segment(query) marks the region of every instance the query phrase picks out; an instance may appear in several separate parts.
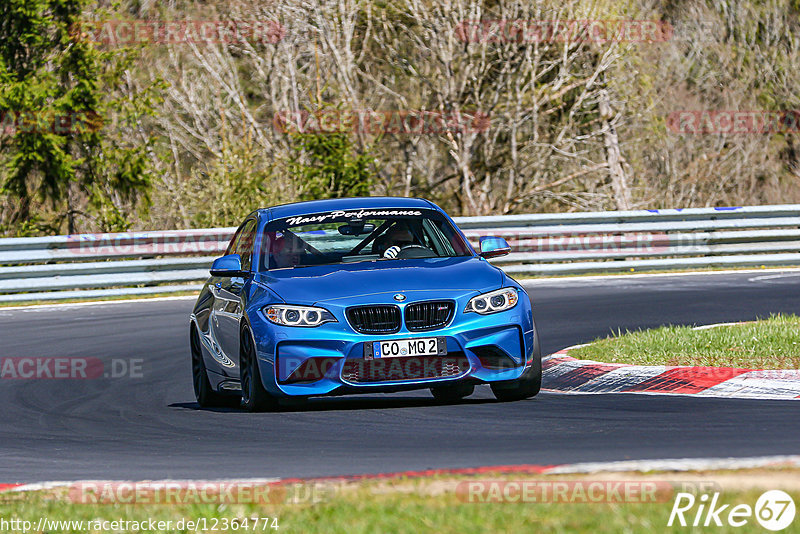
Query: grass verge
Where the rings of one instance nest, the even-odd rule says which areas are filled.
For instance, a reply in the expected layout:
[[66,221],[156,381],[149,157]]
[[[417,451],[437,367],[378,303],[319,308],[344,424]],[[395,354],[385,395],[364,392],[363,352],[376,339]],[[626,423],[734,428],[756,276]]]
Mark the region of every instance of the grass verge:
[[768,318],[749,323],[698,330],[684,326],[666,326],[649,330],[620,333],[569,352],[571,357],[611,363],[621,363],[641,365],[675,365],[748,368],[759,369],[800,369],[800,317],[793,315],[774,315]]
[[[722,472],[568,475],[482,475],[478,477],[436,477],[340,483],[316,483],[314,488],[289,489],[281,502],[269,504],[87,504],[72,502],[70,491],[64,489],[0,495],[0,519],[30,521],[35,527],[43,516],[50,522],[50,531],[73,532],[109,532],[91,527],[88,521],[172,521],[171,526],[154,530],[168,532],[187,531],[309,533],[364,533],[387,532],[411,533],[556,532],[661,532],[669,530],[687,531],[691,528],[666,527],[678,492],[685,491],[697,495],[697,504],[684,514],[689,526],[697,513],[701,495],[719,493],[719,504],[754,506],[765,490],[782,489],[800,504],[800,470],[784,469]],[[764,532],[754,516],[742,528],[725,525],[726,517],[722,514],[723,527],[712,527],[715,532]],[[525,502],[519,502],[522,494],[504,488],[522,488],[522,483],[539,488],[530,492]],[[84,521],[78,529],[75,524],[53,528],[52,521]],[[207,529],[186,528],[186,521],[203,521]],[[661,488],[658,492],[630,492],[627,488],[649,487]],[[569,487],[556,500],[542,496],[556,494],[555,487]],[[588,502],[591,485],[609,489],[592,493],[596,502]],[[800,532],[800,519],[782,532]],[[117,531],[136,530],[129,524]],[[263,518],[253,528],[254,517]],[[486,498],[493,502],[472,502]],[[139,531],[154,531],[140,526]],[[503,488],[494,494],[492,488]]]

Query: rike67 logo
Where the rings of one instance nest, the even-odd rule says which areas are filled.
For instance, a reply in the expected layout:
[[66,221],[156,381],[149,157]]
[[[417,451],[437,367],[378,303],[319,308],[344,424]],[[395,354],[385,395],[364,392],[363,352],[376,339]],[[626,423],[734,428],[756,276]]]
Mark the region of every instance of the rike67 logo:
[[668,521],[667,526],[674,525],[700,527],[716,526],[720,527],[726,524],[733,527],[741,527],[747,525],[753,519],[764,528],[771,531],[780,531],[792,524],[796,513],[795,504],[791,496],[782,490],[770,490],[760,495],[753,508],[748,504],[722,504],[719,492],[697,496],[690,493],[677,493]]

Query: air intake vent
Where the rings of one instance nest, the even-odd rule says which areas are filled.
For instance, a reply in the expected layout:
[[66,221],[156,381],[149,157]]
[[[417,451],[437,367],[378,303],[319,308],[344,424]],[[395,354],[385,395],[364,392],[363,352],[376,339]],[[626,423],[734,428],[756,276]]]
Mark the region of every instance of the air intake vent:
[[401,321],[399,307],[392,305],[376,305],[372,306],[364,306],[354,307],[347,309],[347,318],[352,327],[358,332],[368,334],[385,334],[397,332],[400,328]]
[[405,320],[406,326],[409,331],[424,331],[437,329],[446,325],[451,319],[455,306],[453,301],[430,301],[410,304],[405,308]]
[[470,363],[463,353],[453,353],[446,356],[435,356],[396,358],[382,358],[373,360],[353,359],[346,359],[341,374],[342,379],[347,382],[356,384],[386,382],[394,382],[410,380],[421,380],[458,377],[467,373],[470,369]]
[[469,348],[479,359],[483,367],[488,369],[505,370],[516,368],[523,364],[516,362],[506,353],[501,349],[495,346],[489,345]]

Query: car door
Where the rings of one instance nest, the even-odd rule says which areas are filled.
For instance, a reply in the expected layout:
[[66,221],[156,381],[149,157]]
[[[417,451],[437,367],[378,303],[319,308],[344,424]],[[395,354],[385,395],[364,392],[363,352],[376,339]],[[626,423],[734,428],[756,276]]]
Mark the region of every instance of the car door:
[[[239,328],[243,310],[243,291],[248,280],[244,277],[220,277],[215,282],[213,289],[215,299],[212,319],[219,348],[225,360],[223,364],[229,376],[238,376],[239,346]],[[240,254],[243,272],[251,270],[257,222],[255,218],[251,218],[244,223],[229,253]]]

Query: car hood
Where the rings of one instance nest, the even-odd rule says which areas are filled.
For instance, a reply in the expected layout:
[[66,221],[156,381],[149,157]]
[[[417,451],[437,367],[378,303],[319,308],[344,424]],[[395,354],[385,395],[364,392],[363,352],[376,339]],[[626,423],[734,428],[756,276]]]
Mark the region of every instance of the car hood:
[[504,275],[501,271],[484,260],[474,257],[455,257],[354,263],[276,270],[259,274],[259,282],[265,285],[287,303],[302,304],[312,304],[339,299],[393,292],[431,290],[446,292],[484,292],[501,287]]

